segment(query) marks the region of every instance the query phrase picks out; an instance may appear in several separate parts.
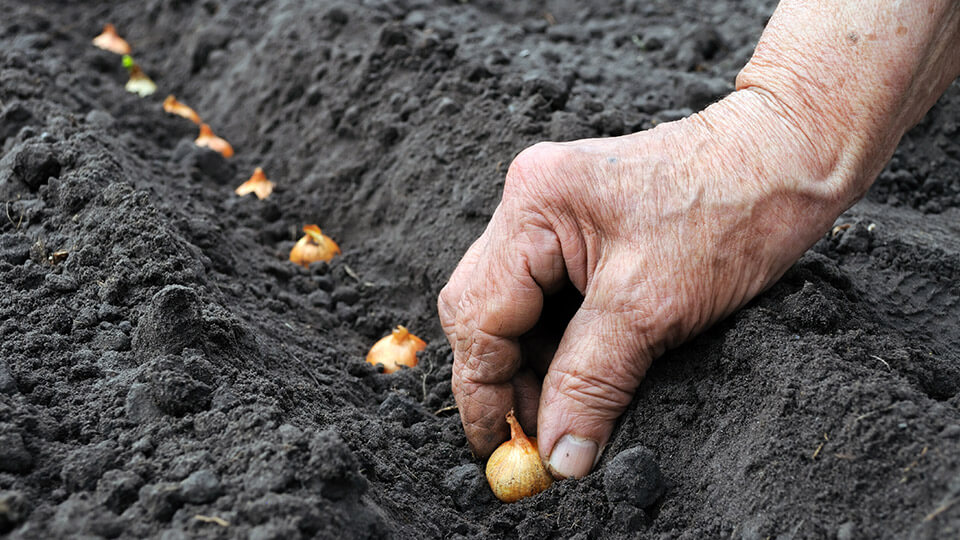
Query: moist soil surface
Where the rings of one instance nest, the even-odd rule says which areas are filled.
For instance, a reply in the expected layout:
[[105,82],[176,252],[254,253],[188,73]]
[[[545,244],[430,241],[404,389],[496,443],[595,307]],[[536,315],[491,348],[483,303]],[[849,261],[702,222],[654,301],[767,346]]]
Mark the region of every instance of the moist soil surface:
[[[348,538],[942,538],[960,535],[960,91],[956,82],[904,140],[870,192],[775,285],[742,310],[654,364],[593,474],[510,505],[495,501],[465,440],[451,392],[451,354],[434,312],[437,292],[496,207],[507,167],[517,152],[538,141],[621,135],[684,117],[728,93],[774,8],[773,3],[721,1],[529,2],[370,0],[360,3],[232,1],[3,2],[0,11],[0,533],[15,538],[87,537]],[[417,367],[385,375],[363,360],[369,346],[400,323],[429,342]],[[106,21],[115,24],[160,90],[145,99],[127,92],[120,57],[90,45]],[[342,257],[304,269],[286,260],[303,224],[316,223],[342,246]],[[188,104],[237,150],[230,160],[193,144],[197,126],[160,108],[168,92]],[[232,193],[259,165],[277,185],[267,201]]]

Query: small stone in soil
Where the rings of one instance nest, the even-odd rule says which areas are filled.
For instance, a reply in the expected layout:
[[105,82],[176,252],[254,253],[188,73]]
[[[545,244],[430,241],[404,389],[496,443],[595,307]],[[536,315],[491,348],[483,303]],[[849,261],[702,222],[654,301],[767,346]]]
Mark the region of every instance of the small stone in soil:
[[482,471],[479,466],[473,463],[466,463],[452,468],[448,470],[444,479],[444,486],[457,506],[462,510],[481,507],[486,504],[493,501],[493,494]]
[[335,431],[331,430],[325,430],[315,435],[309,445],[311,455],[307,467],[310,472],[309,483],[319,483],[320,493],[325,497],[332,500],[353,499],[359,498],[368,489],[368,483],[359,471],[359,467],[356,457]]
[[331,306],[332,302],[331,295],[326,291],[322,289],[317,289],[308,295],[307,299],[313,306],[321,308],[327,308]]
[[146,313],[141,317],[133,337],[133,346],[138,352],[158,354],[179,353],[182,349],[195,343],[200,337],[202,321],[202,308],[200,298],[192,289],[178,285],[171,285],[162,289],[154,295]]
[[626,502],[638,508],[646,508],[652,505],[665,491],[664,481],[658,464],[652,451],[642,446],[637,446],[622,452],[613,458],[605,468],[603,478],[604,489],[610,502]]
[[131,387],[127,394],[124,408],[127,418],[131,421],[140,424],[161,417],[162,413],[154,400],[152,391],[149,385],[145,383],[135,383]]
[[358,301],[360,297],[358,292],[353,287],[347,286],[342,286],[335,289],[332,294],[332,298],[334,302],[341,303],[348,305],[353,305]]
[[168,521],[178,509],[182,506],[183,502],[180,498],[179,493],[179,486],[174,483],[160,483],[143,486],[139,491],[139,503],[151,518],[161,521]]
[[842,253],[855,253],[857,252],[864,253],[869,251],[872,243],[872,233],[867,229],[867,225],[861,223],[857,223],[842,233],[842,235],[837,246],[837,250]]
[[152,382],[152,390],[154,399],[157,405],[163,412],[175,416],[180,416],[205,410],[210,406],[212,389],[207,385],[182,372],[171,370],[165,370],[154,375]]
[[99,329],[97,333],[91,342],[92,346],[100,350],[125,351],[130,349],[130,338],[119,329],[109,325],[109,327]]
[[837,530],[836,536],[837,540],[852,540],[857,537],[856,532],[857,532],[856,523],[852,521],[847,521],[840,525]]
[[48,289],[55,292],[66,293],[75,292],[78,288],[78,283],[72,276],[61,274],[50,273],[45,276],[45,283]]
[[193,473],[181,482],[180,489],[182,499],[187,502],[197,504],[209,503],[217,499],[221,493],[221,486],[218,477],[211,471],[207,469],[203,469]]
[[13,169],[14,175],[32,191],[35,191],[51,177],[60,177],[61,165],[50,145],[37,143],[29,143],[16,154]]
[[448,97],[443,97],[438,102],[436,106],[435,113],[436,116],[451,116],[460,111],[461,107],[456,101]]
[[391,393],[381,404],[378,410],[378,414],[389,420],[398,421],[405,427],[409,427],[416,423],[431,419],[431,415],[418,403],[409,397],[396,393]]
[[144,481],[140,476],[133,472],[117,470],[106,471],[97,485],[97,501],[119,515],[136,500],[139,488],[143,485]]
[[[334,281],[332,277],[326,274],[319,275],[313,275],[312,277],[317,287],[326,291],[332,291],[334,288]],[[311,272],[319,268],[326,268],[326,264],[314,263],[311,267]]]

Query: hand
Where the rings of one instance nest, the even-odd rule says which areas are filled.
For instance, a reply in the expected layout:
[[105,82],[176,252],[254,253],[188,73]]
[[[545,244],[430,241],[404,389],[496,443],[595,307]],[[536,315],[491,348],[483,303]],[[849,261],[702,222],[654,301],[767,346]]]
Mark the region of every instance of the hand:
[[[534,145],[517,156],[508,172],[501,202],[482,236],[470,247],[440,295],[438,305],[441,323],[454,351],[453,388],[468,439],[475,453],[485,458],[509,435],[504,415],[513,407],[527,432],[537,431],[540,454],[556,477],[581,477],[590,471],[653,358],[737,309],[779,277],[833,222],[852,200],[830,155],[811,145],[805,133],[779,111],[773,97],[756,90],[738,91],[694,117],[626,137]],[[552,360],[522,355],[521,341],[540,319],[545,296],[560,290],[569,280],[583,296],[583,302],[564,332]]]

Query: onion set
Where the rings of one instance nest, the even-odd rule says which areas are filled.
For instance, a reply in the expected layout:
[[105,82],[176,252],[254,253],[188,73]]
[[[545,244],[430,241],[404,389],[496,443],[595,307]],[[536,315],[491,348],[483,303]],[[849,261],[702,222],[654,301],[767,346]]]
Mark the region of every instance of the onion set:
[[172,95],[168,95],[163,102],[163,108],[165,112],[177,115],[187,119],[198,125],[202,123],[198,114],[190,107],[179,101]]
[[104,25],[102,33],[94,38],[92,42],[95,46],[113,53],[121,55],[129,55],[131,52],[131,47],[125,40],[118,35],[113,24],[108,23]]
[[291,250],[289,260],[304,267],[309,267],[310,263],[321,261],[329,261],[336,255],[341,253],[340,249],[336,242],[322,233],[321,229],[316,225],[307,225],[303,227],[304,236],[300,238]]
[[486,468],[486,474],[489,485],[497,498],[504,502],[513,502],[537,494],[551,486],[553,479],[546,469],[538,452],[536,437],[526,437],[512,410],[506,416],[506,420],[510,426],[511,438],[499,446],[489,458]]
[[128,55],[124,55],[122,59],[123,66],[128,70],[129,75],[129,79],[124,88],[129,92],[137,94],[141,97],[146,97],[155,93],[157,86],[142,70],[139,65],[135,63],[132,57]]
[[380,339],[369,350],[366,361],[374,365],[382,364],[384,373],[392,373],[398,370],[400,366],[413,367],[417,365],[416,353],[426,348],[426,343],[418,337],[412,334],[403,326],[397,326],[391,334]]
[[225,140],[214,134],[208,124],[202,123],[200,126],[200,131],[195,143],[198,146],[208,148],[219,153],[225,158],[229,158],[234,155],[234,151],[231,145]]
[[254,193],[260,200],[266,199],[273,191],[275,184],[267,178],[262,168],[257,167],[251,177],[245,182],[235,189],[235,193],[240,196],[243,196],[250,193]]

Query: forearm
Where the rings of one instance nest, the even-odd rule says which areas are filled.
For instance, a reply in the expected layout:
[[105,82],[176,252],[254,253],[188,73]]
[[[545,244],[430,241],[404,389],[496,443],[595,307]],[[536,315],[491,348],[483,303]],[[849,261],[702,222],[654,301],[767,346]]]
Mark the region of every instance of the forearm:
[[753,56],[737,78],[736,89],[757,92],[777,115],[806,138],[824,174],[823,180],[836,194],[841,211],[863,195],[891,155],[904,132],[917,123],[960,72],[960,2],[952,0],[921,0],[906,2],[871,0],[865,2],[782,0],[764,32]]

